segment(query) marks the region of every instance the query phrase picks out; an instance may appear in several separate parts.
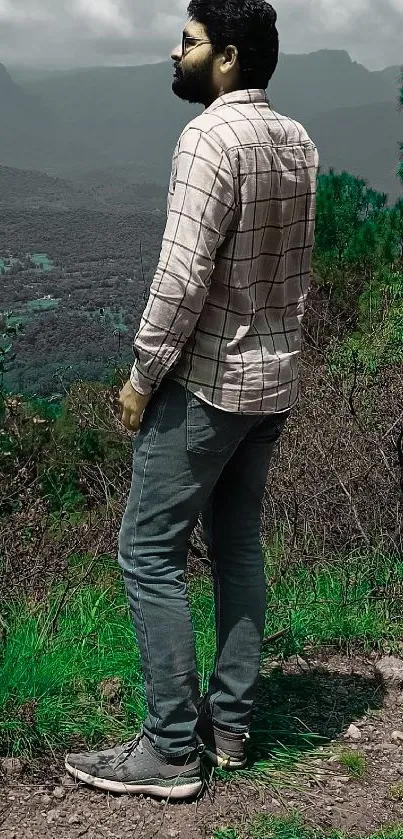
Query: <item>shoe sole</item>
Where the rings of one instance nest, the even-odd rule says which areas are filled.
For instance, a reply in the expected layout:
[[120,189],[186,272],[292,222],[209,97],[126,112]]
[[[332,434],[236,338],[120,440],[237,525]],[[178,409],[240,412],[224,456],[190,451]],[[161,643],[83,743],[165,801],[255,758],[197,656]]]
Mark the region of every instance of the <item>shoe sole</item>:
[[142,783],[131,784],[100,778],[89,774],[80,770],[68,763],[67,758],[65,761],[65,767],[68,773],[72,775],[74,779],[108,792],[127,794],[140,794],[154,796],[161,798],[175,800],[193,797],[199,793],[202,788],[202,780],[189,781],[188,783],[174,783],[170,786],[168,781],[166,786],[160,785],[156,783]]
[[225,755],[220,755],[216,752],[211,751],[206,747],[203,753],[208,759],[213,766],[226,770],[239,770],[244,768],[247,764],[247,758],[242,760],[238,759]]

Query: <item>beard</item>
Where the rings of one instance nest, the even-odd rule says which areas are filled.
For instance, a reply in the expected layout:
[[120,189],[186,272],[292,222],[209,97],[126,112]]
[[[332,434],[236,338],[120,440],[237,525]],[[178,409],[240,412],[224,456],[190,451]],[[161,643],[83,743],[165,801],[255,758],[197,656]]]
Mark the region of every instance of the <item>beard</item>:
[[184,72],[178,63],[176,66],[172,86],[173,93],[179,98],[192,104],[201,104],[207,106],[214,100],[214,96],[212,82],[212,75],[213,59],[210,55],[203,63],[192,67]]

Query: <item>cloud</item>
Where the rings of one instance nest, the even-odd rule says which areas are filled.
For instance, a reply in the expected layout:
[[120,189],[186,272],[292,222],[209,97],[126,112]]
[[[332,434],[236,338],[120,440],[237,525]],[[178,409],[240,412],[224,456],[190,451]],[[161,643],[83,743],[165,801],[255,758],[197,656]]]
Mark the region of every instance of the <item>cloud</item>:
[[[141,63],[167,59],[173,46],[178,42],[186,15],[187,0],[0,0],[0,61],[9,66],[18,64],[57,67],[87,66],[97,64]],[[373,69],[401,63],[403,36],[403,0],[323,0],[272,0],[278,12],[278,21],[282,52],[308,52],[323,48],[346,49],[354,59]]]

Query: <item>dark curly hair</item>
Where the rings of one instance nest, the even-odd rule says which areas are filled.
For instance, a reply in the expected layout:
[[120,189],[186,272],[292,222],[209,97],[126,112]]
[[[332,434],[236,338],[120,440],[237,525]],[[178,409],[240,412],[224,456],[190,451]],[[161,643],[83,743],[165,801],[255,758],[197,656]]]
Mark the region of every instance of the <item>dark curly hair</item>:
[[222,52],[228,45],[233,44],[238,49],[241,72],[241,83],[243,88],[261,88],[266,89],[277,66],[279,55],[279,38],[276,26],[277,14],[271,5],[265,0],[191,0],[188,9],[188,17],[205,26],[215,54]]

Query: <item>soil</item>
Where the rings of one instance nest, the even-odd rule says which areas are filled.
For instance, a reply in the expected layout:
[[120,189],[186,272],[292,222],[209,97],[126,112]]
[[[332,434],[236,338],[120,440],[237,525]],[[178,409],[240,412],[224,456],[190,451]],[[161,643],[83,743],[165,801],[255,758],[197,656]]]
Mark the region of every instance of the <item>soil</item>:
[[[264,667],[256,716],[269,730],[269,718],[279,714],[329,739],[323,746],[308,775],[301,774],[297,768],[288,774],[288,783],[279,788],[270,784],[259,785],[234,773],[229,780],[215,780],[198,801],[183,803],[162,803],[149,798],[108,795],[74,783],[63,770],[63,754],[26,766],[18,762],[3,761],[0,795],[0,839],[119,839],[158,839],[212,839],[216,829],[247,822],[257,813],[272,813],[282,817],[297,809],[306,821],[325,830],[339,829],[364,838],[383,827],[403,823],[403,660],[380,659],[376,654],[343,654],[331,649],[307,652],[303,659],[295,656],[283,663],[272,658]],[[339,761],[341,750],[359,753],[367,758],[367,769],[363,777],[353,778]],[[283,736],[292,738],[292,723],[289,732]],[[259,734],[259,748],[264,748]]]

